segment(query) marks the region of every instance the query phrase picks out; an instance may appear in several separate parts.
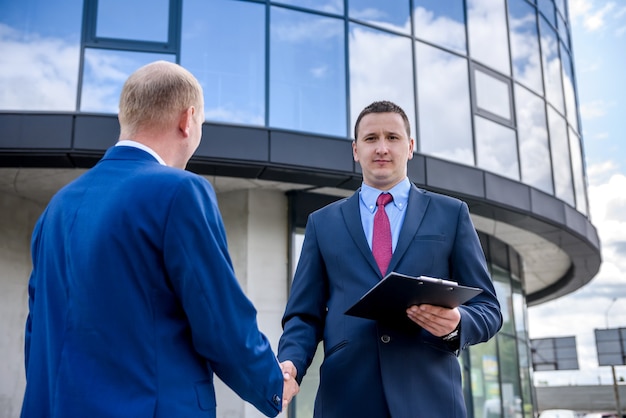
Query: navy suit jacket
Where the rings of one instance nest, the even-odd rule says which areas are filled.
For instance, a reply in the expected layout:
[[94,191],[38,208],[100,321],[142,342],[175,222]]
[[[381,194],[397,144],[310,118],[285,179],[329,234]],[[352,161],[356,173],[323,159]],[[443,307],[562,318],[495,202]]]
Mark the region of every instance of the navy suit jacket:
[[22,417],[165,417],[215,417],[214,373],[242,397],[268,416],[276,416],[282,407],[283,377],[267,338],[258,330],[255,309],[242,291],[236,279],[227,249],[225,232],[213,189],[206,179],[186,171],[160,165],[149,153],[133,147],[119,146],[110,149],[95,167],[57,193],[36,224],[32,244],[33,269],[29,284],[29,314],[26,325],[25,348],[27,382]]
[[[348,316],[343,313],[382,278],[364,234],[359,209],[359,195],[358,190],[352,197],[333,203],[311,214],[307,223],[304,242],[283,321],[284,331],[279,344],[279,360],[293,360],[301,379],[309,366],[319,341],[324,340],[324,360],[320,370],[320,384],[315,403],[315,417],[392,417],[396,418],[439,417],[466,417],[458,352],[447,343],[406,319],[395,323],[385,323]],[[500,329],[502,320],[500,309],[477,234],[471,221],[467,205],[457,199],[425,191],[412,186],[404,222],[388,270],[415,276],[423,275],[454,280],[464,285],[482,288],[484,292],[460,307],[461,318],[460,349],[488,340]]]

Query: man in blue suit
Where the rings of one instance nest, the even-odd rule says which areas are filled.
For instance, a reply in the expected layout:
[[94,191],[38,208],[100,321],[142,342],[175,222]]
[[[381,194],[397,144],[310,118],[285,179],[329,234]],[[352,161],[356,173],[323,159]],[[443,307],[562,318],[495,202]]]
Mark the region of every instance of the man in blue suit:
[[[409,121],[401,108],[390,102],[374,102],[363,110],[356,121],[353,157],[362,166],[363,186],[351,197],[331,204],[311,214],[308,219],[303,246],[283,320],[284,332],[280,340],[278,356],[284,367],[300,382],[311,362],[319,341],[324,341],[324,360],[320,370],[320,381],[315,403],[314,417],[334,418],[355,417],[388,418],[466,417],[458,353],[470,345],[487,341],[500,329],[502,320],[500,309],[477,234],[471,221],[467,205],[462,201],[416,188],[407,178],[407,161],[413,157],[414,141],[410,135]],[[462,306],[452,309],[429,305],[411,306],[406,311],[406,316],[394,321],[376,321],[348,316],[343,313],[391,270],[413,276],[423,275],[451,280],[463,285],[482,288],[483,292]],[[372,252],[375,212],[384,210],[389,220],[391,250],[381,270]],[[376,202],[379,195],[391,193],[391,203],[377,210]]]
[[255,309],[239,287],[227,249],[225,232],[212,186],[207,180],[183,169],[200,143],[204,118],[202,87],[185,68],[161,60],[140,68],[127,79],[120,98],[120,139],[92,169],[57,193],[37,222],[32,239],[33,268],[29,284],[29,312],[25,334],[26,388],[21,417],[89,418],[106,417],[216,417],[213,375],[217,374],[233,390],[267,416],[276,416],[297,390],[296,381],[283,373],[266,337],[258,329]]

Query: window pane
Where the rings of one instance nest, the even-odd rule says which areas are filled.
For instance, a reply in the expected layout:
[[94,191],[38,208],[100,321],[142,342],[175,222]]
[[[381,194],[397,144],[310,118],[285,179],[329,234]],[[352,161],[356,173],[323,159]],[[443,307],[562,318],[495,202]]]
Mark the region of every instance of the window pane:
[[510,75],[508,40],[508,33],[504,0],[468,0],[468,30],[469,36],[470,54],[473,58],[489,67],[506,75]]
[[415,27],[415,33],[416,37],[435,44],[461,52],[466,54],[467,50],[465,23],[465,16],[463,0],[414,0],[415,8],[413,12],[413,16]]
[[519,180],[519,170],[515,132],[511,129],[494,122],[478,116],[475,117],[476,140],[477,166],[484,169],[515,180]]
[[0,110],[39,110],[72,111],[76,108],[80,50],[80,37],[82,21],[82,0],[61,0],[54,2],[43,0],[25,0],[21,1],[0,1],[0,52]]
[[474,75],[476,94],[476,100],[478,108],[486,111],[511,121],[511,98],[510,85],[506,82],[482,71],[475,68]]
[[468,65],[465,59],[430,46],[417,42],[416,47],[416,59],[417,73],[419,149],[422,153],[436,156],[445,159],[470,165],[474,164],[468,73]]
[[181,51],[181,64],[197,77],[204,89],[205,105],[205,116],[207,120],[265,126],[265,5],[254,3],[225,0],[192,0],[183,2],[183,27],[194,29],[183,32]]
[[515,93],[521,169],[522,182],[537,188],[549,194],[553,194],[554,190],[552,180],[552,173],[548,139],[547,122],[545,112],[545,104],[543,100],[522,87],[516,86]]
[[578,211],[584,214],[587,214],[587,204],[586,187],[582,155],[582,151],[579,137],[570,127],[569,134],[570,149],[571,155],[573,176],[576,201],[576,207]]
[[568,122],[574,129],[577,133],[579,130],[576,102],[576,97],[573,68],[569,53],[563,48],[561,47],[563,68],[563,84],[567,118]]
[[542,56],[542,60],[546,89],[546,96],[548,100],[559,112],[564,113],[563,95],[561,75],[561,64],[559,56],[558,40],[555,31],[546,23],[545,19],[540,19],[540,25]]
[[513,63],[513,72],[515,79],[543,96],[543,86],[541,68],[541,62],[539,46],[539,38],[535,8],[531,6],[524,0],[509,0],[509,12],[511,43],[511,48]]
[[300,7],[324,12],[343,15],[344,11],[344,0],[278,0],[273,3],[278,3]]
[[558,31],[559,35],[562,41],[569,50],[571,48],[570,41],[569,32],[564,20],[561,16],[560,14],[557,15]]
[[498,357],[500,360],[500,367],[502,402],[504,417],[520,417],[522,413],[522,406],[520,380],[520,368],[518,362],[518,356],[516,339],[502,334],[497,334],[498,346]]
[[410,23],[410,9],[408,0],[387,0],[383,2],[379,0],[350,0],[349,5],[349,18],[362,20],[381,27],[410,34],[411,30]]
[[415,121],[415,115],[413,75],[412,60],[406,58],[412,56],[411,39],[375,30],[356,24],[351,24],[349,38],[350,66],[350,86],[351,128],[361,110],[372,102],[381,99],[390,100],[402,107],[408,116],[414,137]]
[[98,49],[85,49],[85,62],[81,103],[81,111],[86,111],[108,113],[117,113],[119,109],[119,97],[124,83],[130,74],[140,67],[156,60],[163,60],[175,62],[175,55],[156,54]]
[[493,264],[491,264],[493,282],[497,298],[500,304],[503,321],[502,327],[500,332],[513,336],[515,335],[515,327],[513,312],[513,306],[511,302],[512,298],[511,283],[509,273],[504,269]]
[[293,129],[332,135],[345,136],[347,131],[344,29],[344,21],[285,9],[273,7],[271,11],[270,56],[270,125],[274,127]]
[[538,0],[538,6],[539,10],[544,17],[556,28],[556,22],[555,9],[554,5],[553,0]]
[[98,8],[96,37],[161,42],[168,42],[169,16],[169,0],[97,0]]
[[571,167],[570,164],[570,154],[568,142],[567,130],[565,120],[555,111],[550,107],[548,107],[548,117],[551,153],[553,161],[555,192],[556,197],[568,203],[572,206],[575,206]]
[[471,376],[471,391],[473,399],[474,417],[501,417],[501,411],[499,376],[498,362],[496,350],[496,337],[484,343],[469,347],[470,356]]

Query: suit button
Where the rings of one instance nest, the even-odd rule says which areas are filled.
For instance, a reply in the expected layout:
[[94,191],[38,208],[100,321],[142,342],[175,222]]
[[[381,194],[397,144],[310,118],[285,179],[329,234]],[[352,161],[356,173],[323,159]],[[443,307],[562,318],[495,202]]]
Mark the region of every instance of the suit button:
[[387,343],[389,343],[391,339],[389,335],[384,335],[381,337],[381,341],[386,344]]
[[281,403],[281,397],[276,394],[275,393],[272,399],[274,405],[279,406]]

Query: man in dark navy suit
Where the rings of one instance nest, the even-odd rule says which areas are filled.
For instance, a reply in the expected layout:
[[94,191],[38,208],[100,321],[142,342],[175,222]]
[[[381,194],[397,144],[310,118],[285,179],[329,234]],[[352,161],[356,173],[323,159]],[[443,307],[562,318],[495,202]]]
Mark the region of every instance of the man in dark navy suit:
[[[466,416],[458,353],[470,345],[486,341],[495,335],[502,323],[500,308],[481,247],[466,204],[456,199],[418,189],[407,178],[407,161],[413,157],[414,144],[407,117],[401,108],[390,102],[374,102],[362,111],[356,122],[352,157],[362,166],[363,186],[352,196],[329,205],[311,214],[307,223],[303,246],[283,320],[284,331],[279,344],[279,357],[284,367],[300,382],[310,364],[319,342],[324,341],[324,360],[320,370],[320,382],[315,402],[314,417],[428,418],[432,417],[461,418]],[[430,305],[410,306],[398,321],[376,321],[348,316],[343,313],[384,276],[392,271],[414,276],[423,275],[455,281],[460,284],[484,289],[482,293],[458,308],[450,309]],[[376,212],[382,210],[387,214],[390,233],[388,258],[381,263],[373,254]],[[389,203],[378,208],[379,196]]]

